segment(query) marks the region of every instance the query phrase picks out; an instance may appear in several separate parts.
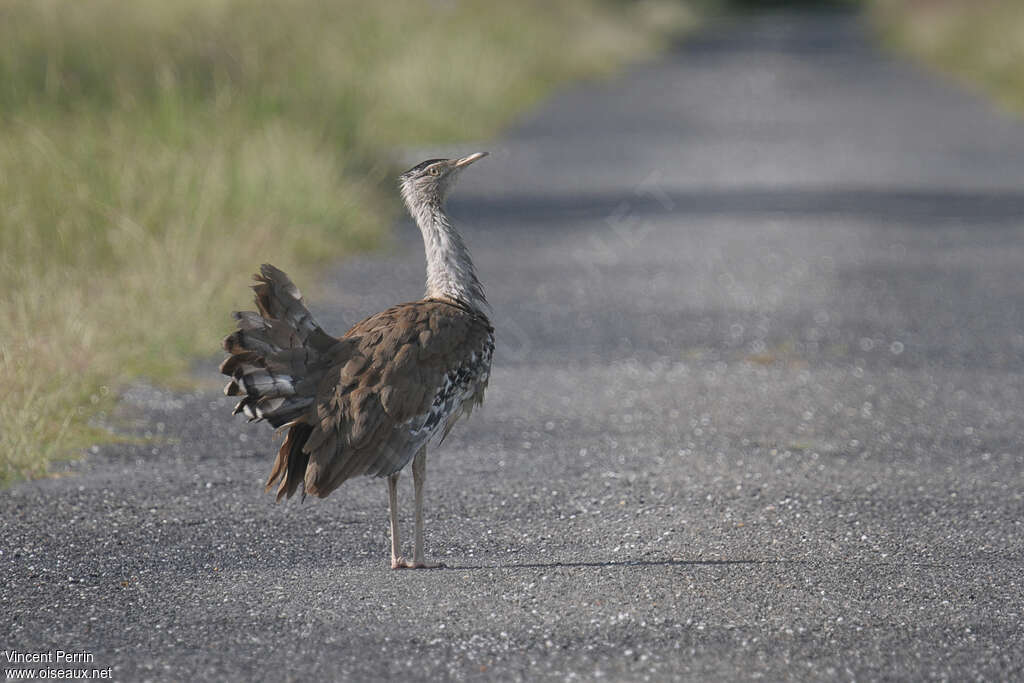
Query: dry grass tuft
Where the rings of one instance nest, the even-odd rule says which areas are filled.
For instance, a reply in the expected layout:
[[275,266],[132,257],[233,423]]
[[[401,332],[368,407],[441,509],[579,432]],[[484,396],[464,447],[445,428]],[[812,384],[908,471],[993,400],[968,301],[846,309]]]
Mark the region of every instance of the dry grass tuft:
[[1008,0],[869,0],[871,18],[888,42],[920,59],[983,89],[1009,110],[1024,115],[1024,3]]

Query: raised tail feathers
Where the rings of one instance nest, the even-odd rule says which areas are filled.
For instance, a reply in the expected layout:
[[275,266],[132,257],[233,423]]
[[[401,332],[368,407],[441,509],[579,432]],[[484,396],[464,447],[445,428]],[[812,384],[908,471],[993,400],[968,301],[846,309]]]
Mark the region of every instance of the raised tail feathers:
[[305,306],[300,291],[283,271],[270,264],[262,264],[259,273],[253,276],[257,283],[252,287],[255,293],[255,301],[260,314],[265,319],[281,321],[298,335],[303,342],[310,340],[314,342],[321,341],[324,336],[333,343],[334,340],[321,329]]
[[305,306],[300,292],[284,272],[265,263],[254,277],[255,300],[258,311],[234,312],[237,329],[223,340],[223,348],[230,354],[220,365],[220,372],[232,378],[224,389],[228,396],[242,396],[232,414],[244,413],[250,420],[265,420],[275,427],[288,427],[288,433],[279,451],[267,485],[268,490],[280,480],[276,499],[293,495],[304,478],[310,455],[303,449],[313,429],[307,420],[316,399],[316,389],[332,357],[343,352],[338,340],[323,331]]
[[220,372],[233,378],[224,389],[228,396],[243,396],[234,409],[234,414],[243,413],[251,420],[266,420],[277,428],[301,416],[314,402],[316,385],[323,371],[321,360],[339,342],[320,328],[302,301],[301,293],[284,272],[269,264],[264,264],[255,278],[254,292],[258,313],[249,311],[233,313],[239,328],[223,340],[223,347],[230,355],[221,363]]

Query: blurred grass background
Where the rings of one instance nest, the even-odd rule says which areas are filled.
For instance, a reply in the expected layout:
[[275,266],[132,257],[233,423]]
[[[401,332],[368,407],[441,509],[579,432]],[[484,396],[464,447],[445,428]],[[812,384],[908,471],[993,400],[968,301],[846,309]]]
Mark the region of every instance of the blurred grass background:
[[956,77],[966,84],[980,88],[1008,110],[1020,115],[1024,114],[1024,3],[1019,0],[867,0],[871,21],[890,45]]
[[110,435],[90,426],[90,418],[109,407],[121,385],[140,374],[173,383],[184,379],[190,357],[214,353],[230,324],[228,312],[247,301],[242,285],[261,262],[272,261],[307,286],[318,266],[378,243],[399,209],[390,160],[401,146],[484,138],[564,80],[602,74],[657,49],[696,19],[695,7],[680,1],[538,0],[498,3],[481,0],[175,0],[0,0],[0,387],[0,482],[44,474],[50,461]]
[[[316,269],[356,250],[375,248],[399,212],[392,161],[400,147],[486,138],[565,80],[608,74],[625,62],[647,56],[719,4],[748,9],[774,3],[703,0],[576,0],[493,3],[482,0],[276,0],[0,0],[0,387],[0,482],[44,474],[50,461],[112,436],[90,426],[90,417],[109,408],[123,383],[141,375],[171,384],[185,381],[189,359],[214,352],[230,324],[226,313],[248,301],[240,285],[264,260],[276,262],[310,290]],[[1024,114],[1024,3],[1008,0],[865,0],[870,18],[887,43],[983,88],[1008,108]]]

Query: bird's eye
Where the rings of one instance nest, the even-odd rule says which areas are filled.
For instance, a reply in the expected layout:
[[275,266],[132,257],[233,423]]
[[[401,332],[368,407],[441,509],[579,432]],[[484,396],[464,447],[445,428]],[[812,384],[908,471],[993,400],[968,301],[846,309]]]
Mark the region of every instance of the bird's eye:
[[433,176],[437,176],[440,175],[440,170],[439,168],[435,166],[428,169],[429,174]]

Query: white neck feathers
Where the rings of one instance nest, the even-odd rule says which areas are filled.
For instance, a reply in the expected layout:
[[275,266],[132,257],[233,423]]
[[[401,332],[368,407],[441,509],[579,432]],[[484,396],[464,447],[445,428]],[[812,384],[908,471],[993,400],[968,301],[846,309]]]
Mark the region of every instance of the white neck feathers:
[[417,206],[413,211],[413,216],[423,236],[427,265],[426,298],[446,298],[460,302],[477,311],[483,312],[488,305],[484,294],[482,285],[478,279],[468,250],[459,234],[452,225],[440,204],[429,203]]

